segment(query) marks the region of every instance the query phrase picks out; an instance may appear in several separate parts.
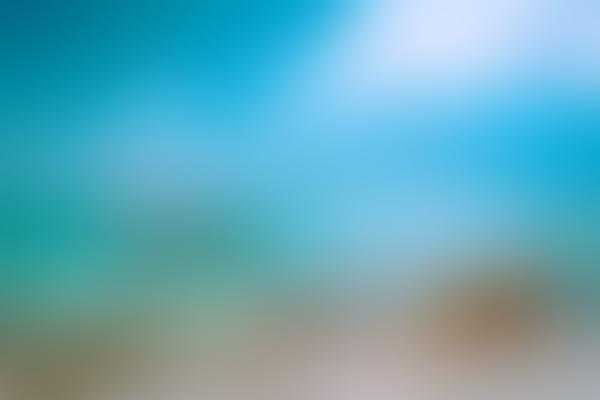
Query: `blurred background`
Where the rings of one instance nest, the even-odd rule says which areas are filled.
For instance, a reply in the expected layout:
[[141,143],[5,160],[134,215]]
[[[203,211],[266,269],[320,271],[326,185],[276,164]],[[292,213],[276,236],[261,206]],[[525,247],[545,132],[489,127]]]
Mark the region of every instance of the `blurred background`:
[[10,400],[235,400],[239,399],[332,400],[596,399],[600,394],[600,338],[598,328],[600,293],[600,2],[583,0],[3,0],[0,9],[0,398]]

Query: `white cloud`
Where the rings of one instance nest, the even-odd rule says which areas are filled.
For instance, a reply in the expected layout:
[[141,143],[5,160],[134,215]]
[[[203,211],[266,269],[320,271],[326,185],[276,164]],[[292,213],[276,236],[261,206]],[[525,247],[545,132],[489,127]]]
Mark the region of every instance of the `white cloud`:
[[463,89],[491,79],[511,67],[529,45],[527,39],[535,37],[539,24],[535,18],[540,16],[534,2],[525,0],[415,0],[411,1],[383,0],[371,0],[364,3],[365,11],[357,13],[355,18],[332,44],[317,74],[320,83],[314,86],[322,89],[325,97],[334,96],[337,101],[375,101],[407,90],[422,91],[449,88]]

